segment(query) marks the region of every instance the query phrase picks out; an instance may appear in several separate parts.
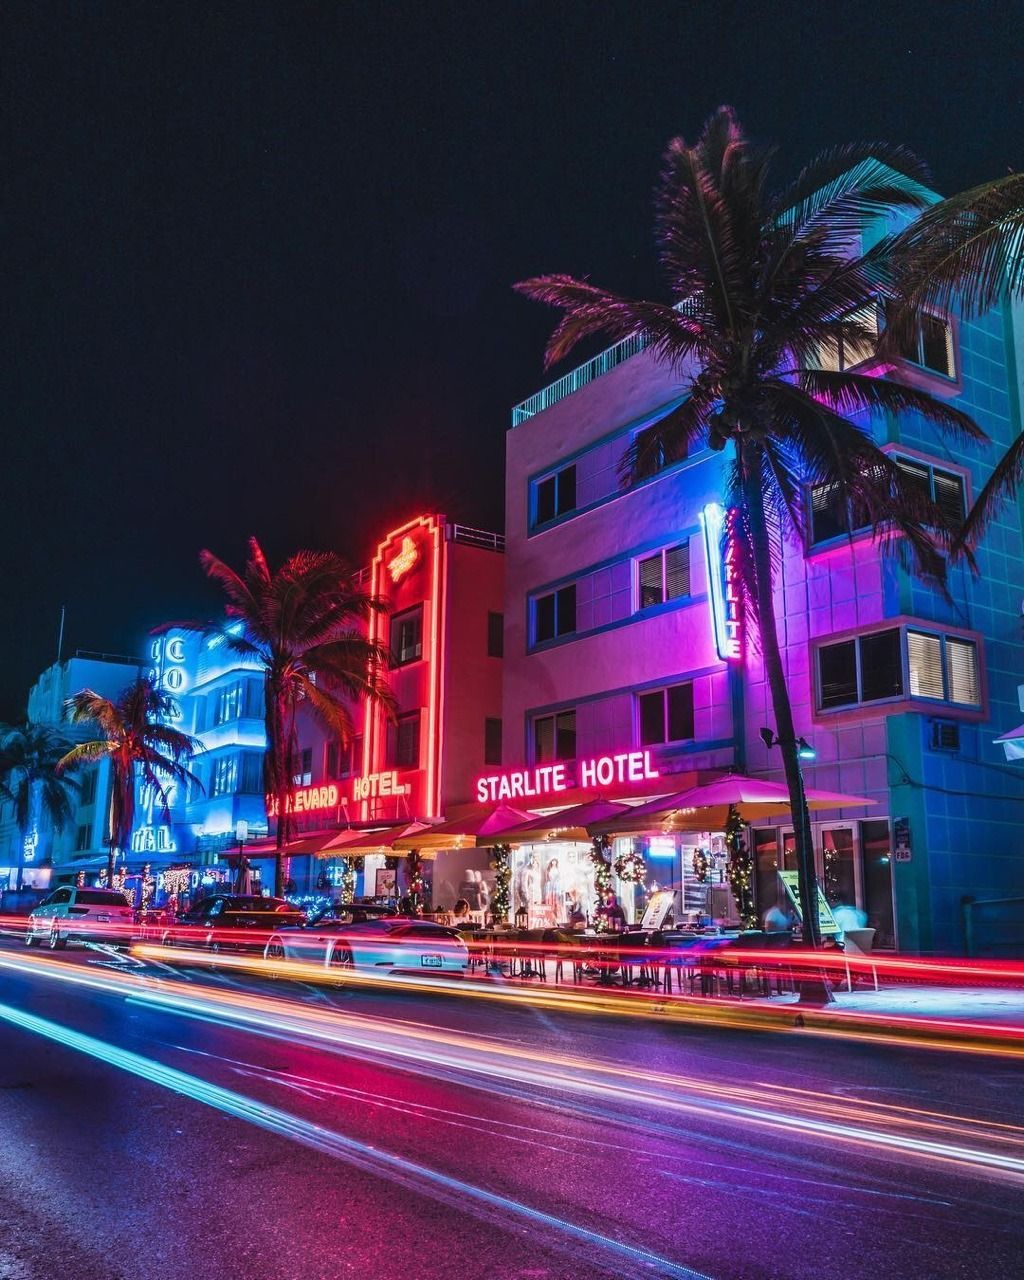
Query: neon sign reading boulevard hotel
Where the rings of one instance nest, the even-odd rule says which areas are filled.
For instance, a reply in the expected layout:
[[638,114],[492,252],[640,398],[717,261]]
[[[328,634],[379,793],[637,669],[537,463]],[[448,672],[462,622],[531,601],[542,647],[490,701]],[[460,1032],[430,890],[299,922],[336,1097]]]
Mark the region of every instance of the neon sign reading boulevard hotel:
[[479,803],[494,803],[515,798],[523,799],[561,793],[575,786],[584,788],[617,784],[635,783],[659,777],[661,771],[651,766],[649,751],[632,751],[609,755],[604,755],[573,762],[563,762],[483,776],[476,780],[476,796]]

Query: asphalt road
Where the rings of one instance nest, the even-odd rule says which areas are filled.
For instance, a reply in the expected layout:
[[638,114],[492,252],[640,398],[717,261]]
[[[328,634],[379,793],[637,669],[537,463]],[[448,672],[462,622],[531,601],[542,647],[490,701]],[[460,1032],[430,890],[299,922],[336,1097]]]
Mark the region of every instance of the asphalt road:
[[[470,999],[268,982],[222,972],[174,971],[81,950],[44,958],[5,941],[0,944],[0,1280],[151,1280],[306,1280],[566,1280],[703,1275],[721,1280],[922,1277],[1019,1277],[1024,1247],[1024,1067],[994,1058],[807,1038],[797,1029],[784,1034],[696,1028],[484,1004]],[[110,989],[71,985],[69,974],[103,981]]]

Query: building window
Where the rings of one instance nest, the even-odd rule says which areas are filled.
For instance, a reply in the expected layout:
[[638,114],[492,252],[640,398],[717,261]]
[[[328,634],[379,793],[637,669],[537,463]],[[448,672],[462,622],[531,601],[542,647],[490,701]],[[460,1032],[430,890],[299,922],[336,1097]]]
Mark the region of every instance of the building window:
[[951,379],[955,377],[955,360],[952,327],[948,319],[929,312],[920,312],[909,331],[902,340],[898,352],[902,358],[917,365]]
[[262,719],[265,713],[264,681],[260,679],[250,679],[245,682],[245,702],[243,714],[246,718]]
[[[940,509],[947,522],[954,526],[962,523],[966,513],[966,493],[963,475],[916,459],[894,455],[893,460],[900,468],[907,480]],[[810,539],[812,545],[869,528],[870,522],[866,512],[853,506],[843,495],[840,486],[831,483],[812,486],[810,498]]]
[[576,506],[576,466],[575,464],[562,468],[534,483],[534,497],[533,525],[537,526],[572,512]]
[[218,691],[216,695],[213,725],[218,726],[238,719],[241,713],[242,701],[242,685],[237,682]]
[[89,768],[83,772],[80,783],[79,805],[83,807],[95,803],[97,788],[97,769]]
[[293,776],[293,785],[298,786],[310,785],[312,781],[312,748],[306,748],[301,750],[297,757],[298,763],[298,770]]
[[981,703],[979,669],[977,647],[973,641],[907,629],[908,666],[911,696],[925,698],[968,706],[978,707]]
[[692,681],[662,689],[638,694],[636,699],[640,745],[646,746],[691,740],[694,736],[694,710]]
[[398,717],[398,721],[388,726],[388,761],[391,766],[397,768],[418,768],[420,749],[420,712],[418,710]]
[[535,598],[533,602],[534,624],[534,644],[541,643],[575,632],[577,627],[576,604],[576,584],[572,583],[553,592]]
[[858,339],[839,338],[835,349],[820,348],[819,361],[823,369],[837,371],[853,368],[871,358],[875,353],[878,339],[879,323],[879,308],[873,301],[869,306],[850,313],[847,319],[860,323],[867,332],[864,338]]
[[242,752],[241,784],[240,789],[241,793],[249,795],[259,795],[263,793],[263,753],[252,751]]
[[484,763],[488,765],[500,765],[502,761],[502,722],[501,718],[487,717],[484,723]]
[[328,780],[336,780],[359,772],[362,761],[362,736],[356,736],[347,743],[335,742],[327,744],[325,755],[325,772]]
[[[974,707],[981,706],[979,660],[975,641],[908,628],[902,629],[894,628],[822,646],[817,651],[819,710],[827,710],[908,696]],[[902,668],[906,650],[906,679]]]
[[819,707],[824,710],[899,696],[903,691],[900,631],[896,628],[820,647],[818,651]]
[[90,826],[87,824],[78,826],[76,833],[75,852],[81,852],[87,850],[90,846]]
[[422,655],[422,633],[423,611],[422,605],[391,618],[391,649],[393,666],[399,667],[421,659]]
[[950,524],[958,525],[963,522],[966,512],[966,498],[964,478],[962,474],[946,470],[918,460],[896,456],[895,461],[911,484],[938,507]]
[[574,759],[576,755],[576,710],[570,709],[549,715],[537,717],[533,720],[533,757],[535,763]]
[[504,622],[503,613],[489,611],[487,617],[487,656],[503,658],[503,642]]
[[211,796],[215,797],[233,793],[237,786],[237,759],[235,755],[220,757],[214,762],[211,774]]
[[690,595],[690,569],[689,542],[665,549],[638,561],[638,606],[640,610]]
[[684,441],[679,451],[669,450],[661,433],[661,422],[645,427],[634,435],[632,445],[638,473],[642,478],[656,474],[670,465],[685,460],[687,453]]

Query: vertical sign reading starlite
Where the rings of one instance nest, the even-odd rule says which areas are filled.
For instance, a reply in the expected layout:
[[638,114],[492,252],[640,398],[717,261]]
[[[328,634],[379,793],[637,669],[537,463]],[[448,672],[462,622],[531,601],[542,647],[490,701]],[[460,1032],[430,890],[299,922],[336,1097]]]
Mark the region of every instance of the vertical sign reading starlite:
[[709,503],[701,511],[701,522],[703,527],[712,625],[716,649],[720,658],[725,661],[734,662],[742,660],[741,588],[739,579],[738,544],[735,527],[737,513],[735,509],[725,510],[719,503]]

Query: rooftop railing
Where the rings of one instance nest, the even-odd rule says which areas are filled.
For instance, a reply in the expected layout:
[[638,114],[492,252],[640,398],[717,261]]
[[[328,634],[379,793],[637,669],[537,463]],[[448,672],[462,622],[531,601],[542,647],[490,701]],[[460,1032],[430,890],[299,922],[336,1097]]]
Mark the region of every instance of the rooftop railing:
[[646,342],[642,335],[633,335],[622,340],[514,407],[512,411],[512,427],[518,425],[579,390],[644,349]]
[[503,534],[455,524],[447,526],[449,531],[448,536],[450,540],[475,547],[501,552],[505,551],[505,539]]

